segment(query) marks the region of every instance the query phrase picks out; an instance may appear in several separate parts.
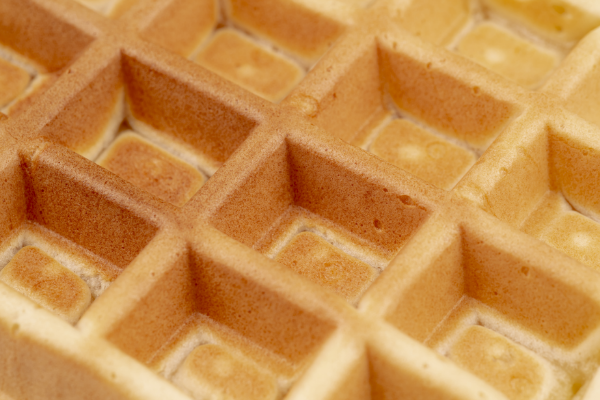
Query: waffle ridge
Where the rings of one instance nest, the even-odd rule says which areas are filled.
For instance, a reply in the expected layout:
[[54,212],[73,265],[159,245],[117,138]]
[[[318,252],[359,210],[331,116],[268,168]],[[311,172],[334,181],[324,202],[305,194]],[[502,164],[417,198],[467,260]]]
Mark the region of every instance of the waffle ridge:
[[0,4],[0,399],[225,399],[229,400],[456,399],[592,400],[600,397],[600,145],[599,89],[600,9],[586,0],[326,0],[2,0]]

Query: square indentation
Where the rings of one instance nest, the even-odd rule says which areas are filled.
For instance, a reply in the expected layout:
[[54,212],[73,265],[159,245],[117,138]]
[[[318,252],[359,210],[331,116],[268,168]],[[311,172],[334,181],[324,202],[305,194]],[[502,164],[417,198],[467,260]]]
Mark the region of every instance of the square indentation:
[[[492,79],[477,67],[464,62],[462,58],[406,36],[387,33],[376,35],[363,32],[354,32],[344,37],[315,67],[286,100],[328,132],[354,145],[371,152],[388,161],[443,189],[451,189],[514,117],[519,115],[523,109],[522,92]],[[322,76],[329,76],[326,82],[322,82]]]
[[[256,1],[249,4],[237,1],[225,1],[220,3],[214,0],[175,0],[161,6],[161,12],[149,13],[139,35],[144,39],[160,45],[166,49],[189,58],[236,84],[272,102],[278,102],[292,90],[321,56],[325,53],[353,22],[355,14],[360,8],[360,1],[335,1],[327,3],[297,3],[286,1]],[[130,14],[126,17],[133,21],[140,17]],[[121,14],[119,10],[112,15]]]
[[40,130],[40,134],[90,159],[95,159],[113,140],[124,120],[136,132],[210,176],[223,164],[258,124],[262,118],[263,104],[240,89],[224,92],[220,86],[222,82],[211,73],[196,68],[188,62],[156,48],[141,53],[135,46],[124,49],[107,42],[97,41],[66,72],[72,73],[71,81],[63,82],[69,89],[68,96],[59,96],[58,107],[53,104],[46,104],[56,116]]
[[[460,228],[446,232],[436,240],[423,240],[422,245],[436,246],[432,254],[416,255],[421,246],[417,237],[411,243],[414,247],[405,251],[410,262],[394,264],[395,272],[404,278],[398,289],[389,287],[390,292],[378,294],[381,299],[385,298],[383,316],[396,327],[455,362],[511,398],[528,399],[534,398],[547,399],[558,393],[566,397],[573,396],[594,374],[599,346],[600,303],[597,294],[598,277],[594,272],[570,260],[544,251],[544,245],[521,233],[514,237],[515,232],[482,214]],[[377,306],[373,304],[368,307],[373,313]]]
[[294,135],[287,138],[228,198],[209,219],[213,225],[230,236],[272,258],[276,259],[307,278],[333,290],[352,303],[356,302],[362,293],[398,252],[430,214],[429,200],[423,199],[413,191],[415,183],[399,188],[390,182],[386,183],[354,169],[349,152],[360,160],[365,156],[363,151],[338,143],[320,143],[318,139],[304,141]]
[[[237,96],[235,102],[229,101],[235,96],[230,93],[215,93],[215,77],[203,70],[193,69],[205,76],[194,80],[191,86],[180,76],[165,72],[163,67],[145,58],[153,55],[144,54],[143,59],[121,55],[121,49],[99,43],[96,51],[86,53],[86,59],[73,65],[70,70],[79,71],[77,92],[67,99],[54,119],[41,130],[40,134],[96,162],[142,189],[175,206],[182,206],[199,188],[229,157],[259,123],[261,115],[256,103]],[[94,62],[95,69],[78,70],[86,62]],[[169,58],[178,58],[160,51]],[[83,112],[87,117],[81,119]]]
[[477,300],[465,296],[426,344],[449,358],[461,367],[479,377],[511,399],[531,399],[538,398],[545,399],[557,394],[567,397],[574,395],[584,382],[590,378],[585,371],[585,366],[579,370],[571,365],[566,366],[560,361],[548,356],[545,351],[533,346],[509,328],[503,327],[494,319],[499,317],[495,312]]
[[35,156],[11,163],[3,169],[3,196],[12,200],[1,202],[4,206],[0,212],[3,228],[0,243],[0,280],[71,323],[76,322],[90,303],[100,296],[136,256],[151,240],[158,229],[156,221],[135,214],[125,207],[100,195],[111,185],[110,179],[100,178],[102,189],[98,188],[92,176],[82,182],[76,171],[80,171],[83,159],[68,150],[50,145],[43,149],[39,149]]
[[490,158],[474,169],[472,174],[458,190],[461,195],[474,201],[484,209],[521,230],[545,242],[590,267],[598,268],[600,260],[596,245],[600,239],[598,183],[594,177],[600,166],[600,145],[597,139],[598,132],[596,128],[568,114],[560,114],[568,123],[557,123],[554,119],[540,120],[532,115],[514,126],[507,136],[507,142],[488,154]]
[[[418,36],[437,45],[443,45],[528,89],[537,89],[543,84],[577,42],[600,24],[600,13],[590,4],[573,1],[550,2],[545,1],[493,0],[467,1],[463,0],[450,0],[442,7],[430,0],[420,0],[413,3],[406,9],[398,13],[396,20],[404,27]],[[388,7],[397,8],[393,1]],[[444,29],[439,27],[445,23]]]
[[[264,259],[249,249],[211,228],[201,245],[192,245],[174,237],[163,237],[159,245],[148,249],[120,278],[103,297],[96,301],[80,322],[81,328],[93,335],[100,335],[159,374],[195,395],[222,395],[234,398],[277,398],[287,391],[337,326],[330,312],[315,303],[308,305],[296,304],[290,290],[272,284],[273,277],[263,279],[255,274],[264,264]],[[107,313],[119,304],[124,304],[121,313]],[[226,246],[234,252],[225,254],[219,246]],[[245,393],[250,384],[256,389]],[[248,378],[241,383],[240,376]],[[148,277],[139,283],[141,276]]]

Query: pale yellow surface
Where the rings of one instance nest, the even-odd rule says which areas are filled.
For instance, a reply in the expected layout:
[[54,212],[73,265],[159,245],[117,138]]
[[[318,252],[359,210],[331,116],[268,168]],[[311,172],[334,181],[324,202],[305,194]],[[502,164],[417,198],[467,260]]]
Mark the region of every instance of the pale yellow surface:
[[600,224],[593,220],[575,211],[571,211],[571,207],[566,201],[561,193],[548,191],[536,208],[520,227],[525,232],[545,242],[586,265],[600,270]]
[[275,378],[261,371],[251,363],[235,356],[222,346],[209,344],[200,346],[193,350],[176,373],[173,379],[175,383],[189,391],[195,399],[244,400],[271,400],[277,397],[277,387]]
[[140,1],[138,0],[120,0],[113,4],[115,5],[110,10],[110,17],[113,18],[118,18],[120,17],[128,11]]
[[495,25],[487,23],[478,26],[467,34],[460,42],[457,49],[459,53],[473,60],[495,72],[528,88],[536,87],[543,81],[558,62],[557,55],[537,47],[523,39]]
[[445,189],[451,189],[460,178],[476,160],[474,154],[420,128],[412,122],[402,119],[398,119],[391,122],[376,138],[370,148],[371,152],[386,161],[397,166],[438,187]]
[[19,96],[28,87],[30,80],[30,76],[25,70],[2,59],[0,59],[0,108],[5,106]]
[[32,246],[26,246],[20,250],[0,272],[0,280],[52,312],[71,323],[75,323],[91,303],[91,294],[89,288],[83,280],[42,251]]
[[204,176],[192,166],[175,157],[137,135],[127,132],[119,136],[112,144],[105,154],[98,160],[98,164],[138,187],[156,196],[165,201],[177,206],[183,206],[198,190],[204,182]]
[[525,400],[535,398],[541,388],[543,381],[543,370],[538,361],[521,346],[493,331],[481,326],[471,326],[459,337],[450,350],[449,357],[460,366],[471,372],[490,384],[513,400]]
[[[451,1],[429,0],[420,0],[411,2],[410,7],[403,13],[398,13],[397,22],[403,28],[409,31],[420,38],[438,45],[445,45],[452,41],[458,32],[465,26],[469,19],[471,14],[470,0],[455,0]],[[399,3],[392,2],[392,4],[400,4]]]
[[273,102],[277,102],[290,92],[304,76],[304,71],[293,62],[255,43],[250,39],[231,29],[223,29],[216,34],[196,58],[196,62],[229,80],[258,95]]
[[570,211],[563,214],[559,217],[555,219],[542,236],[541,239],[575,259],[583,263],[600,271],[600,224],[574,211]]
[[483,0],[489,7],[504,14],[549,37],[566,41],[574,41],[580,39],[591,30],[600,25],[600,3],[596,0]]
[[291,242],[287,244],[274,259],[316,283],[330,288],[351,302],[355,301],[369,283],[374,279],[376,272],[372,267],[348,255],[313,233],[303,232],[294,237]]
[[545,231],[552,221],[558,217],[568,206],[561,193],[552,191],[548,191],[536,207],[523,223],[520,228],[525,232],[535,237],[540,238],[543,231]]

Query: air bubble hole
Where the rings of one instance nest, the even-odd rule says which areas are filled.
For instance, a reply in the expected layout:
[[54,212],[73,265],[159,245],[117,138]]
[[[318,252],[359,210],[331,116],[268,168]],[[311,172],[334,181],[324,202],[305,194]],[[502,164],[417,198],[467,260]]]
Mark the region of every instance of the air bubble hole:
[[406,205],[414,205],[413,199],[409,196],[405,195],[401,195],[400,198],[401,202]]

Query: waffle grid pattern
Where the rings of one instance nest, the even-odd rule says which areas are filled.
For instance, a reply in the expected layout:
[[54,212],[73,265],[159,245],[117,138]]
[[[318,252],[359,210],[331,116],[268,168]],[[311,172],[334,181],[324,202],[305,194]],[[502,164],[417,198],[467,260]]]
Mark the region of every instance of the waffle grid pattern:
[[[0,56],[31,76],[4,105],[0,128],[0,268],[18,270],[17,254],[32,246],[74,274],[89,288],[90,304],[82,313],[65,318],[0,275],[0,399],[324,399],[594,399],[600,396],[600,274],[600,208],[599,47],[600,29],[578,32],[563,24],[556,40],[527,27],[513,30],[538,48],[556,55],[555,63],[533,83],[509,79],[461,54],[458,43],[484,18],[494,22],[493,4],[448,1],[436,8],[433,0],[330,1],[146,0],[133,1],[3,0],[0,4]],[[253,41],[249,57],[260,64],[232,69],[234,76],[193,62],[218,31],[234,31]],[[272,97],[238,80],[254,68],[281,67],[283,61],[299,71]],[[109,149],[128,134],[138,146],[122,149],[123,164],[106,162]]]

